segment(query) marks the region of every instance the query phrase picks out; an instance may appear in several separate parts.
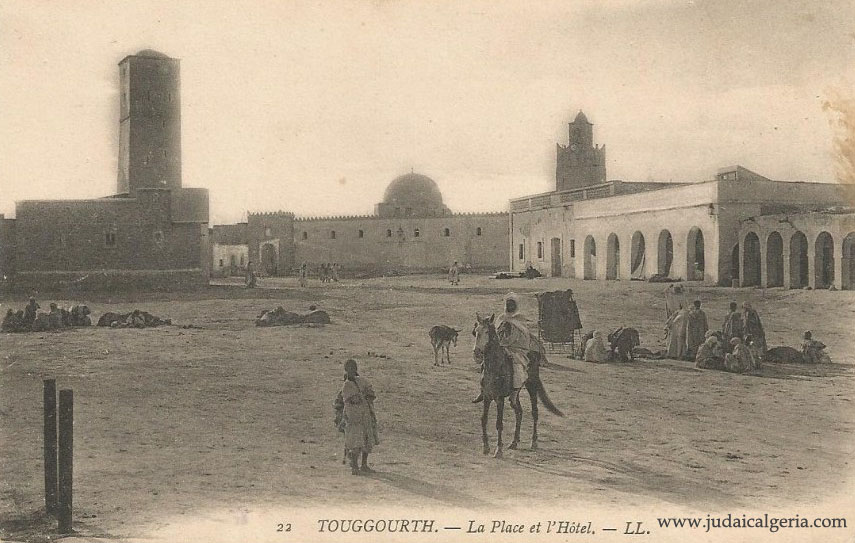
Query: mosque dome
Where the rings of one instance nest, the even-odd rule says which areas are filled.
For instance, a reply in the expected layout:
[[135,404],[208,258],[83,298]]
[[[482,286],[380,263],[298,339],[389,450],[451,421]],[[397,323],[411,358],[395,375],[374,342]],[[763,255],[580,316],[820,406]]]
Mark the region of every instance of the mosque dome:
[[160,52],[150,49],[145,49],[138,52],[135,56],[142,57],[157,58],[166,59],[170,58],[169,56]]
[[385,190],[383,202],[387,204],[415,208],[440,208],[444,207],[442,195],[436,183],[430,178],[421,174],[411,173],[396,177]]
[[444,205],[442,195],[436,183],[430,178],[421,174],[409,173],[395,178],[386,189],[382,203],[378,207],[382,210],[381,215],[428,216],[445,215],[449,209]]

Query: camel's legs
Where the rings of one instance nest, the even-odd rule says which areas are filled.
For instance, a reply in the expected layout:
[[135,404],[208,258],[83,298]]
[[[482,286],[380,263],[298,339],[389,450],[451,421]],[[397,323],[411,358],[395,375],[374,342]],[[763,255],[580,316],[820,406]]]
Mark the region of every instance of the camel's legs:
[[489,445],[487,431],[487,426],[489,411],[491,400],[485,398],[483,399],[481,423],[482,431],[483,449],[482,451],[484,455],[488,454],[489,450]]
[[530,397],[533,423],[531,446],[531,450],[537,450],[537,444],[538,408],[537,389],[537,385],[531,384],[526,385]]
[[520,430],[522,418],[522,409],[520,401],[520,390],[514,390],[509,398],[510,403],[515,415],[515,426],[514,437],[509,449],[516,449],[520,439]]
[[502,432],[503,428],[504,397],[496,399],[497,410],[496,430],[497,428],[497,447],[493,457],[497,458],[501,458],[503,454]]

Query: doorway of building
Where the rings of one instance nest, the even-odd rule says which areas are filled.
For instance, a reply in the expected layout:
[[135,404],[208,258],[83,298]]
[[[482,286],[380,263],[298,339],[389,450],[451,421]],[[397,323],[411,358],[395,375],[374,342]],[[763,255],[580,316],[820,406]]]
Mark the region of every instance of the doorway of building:
[[560,277],[562,274],[561,238],[551,238],[551,277]]
[[262,269],[267,276],[275,276],[277,273],[277,261],[276,248],[270,242],[263,245],[261,253]]

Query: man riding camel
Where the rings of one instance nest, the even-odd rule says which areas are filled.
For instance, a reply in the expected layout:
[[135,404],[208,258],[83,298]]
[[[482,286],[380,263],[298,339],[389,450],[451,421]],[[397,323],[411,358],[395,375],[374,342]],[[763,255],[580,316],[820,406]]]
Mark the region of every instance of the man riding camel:
[[[496,329],[499,333],[499,343],[505,350],[511,358],[513,371],[512,384],[512,389],[518,389],[522,387],[528,377],[528,367],[532,354],[536,352],[540,359],[545,358],[545,349],[539,339],[529,331],[527,320],[519,312],[519,302],[516,294],[511,292],[504,297],[504,313],[497,318],[495,322]],[[477,403],[483,399],[480,394],[472,403]]]

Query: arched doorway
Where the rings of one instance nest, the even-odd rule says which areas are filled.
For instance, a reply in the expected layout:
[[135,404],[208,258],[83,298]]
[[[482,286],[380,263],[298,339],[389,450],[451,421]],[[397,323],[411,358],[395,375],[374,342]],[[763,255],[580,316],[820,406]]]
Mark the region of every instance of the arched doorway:
[[807,253],[808,249],[808,245],[806,237],[802,232],[798,231],[793,234],[790,240],[790,257],[789,261],[790,273],[790,288],[803,288],[809,285],[808,257]]
[[640,231],[636,231],[631,238],[631,279],[642,280],[646,278],[645,269],[645,240],[643,235]]
[[596,244],[594,238],[590,235],[586,237],[584,245],[584,279],[596,279],[596,271],[597,267],[596,256]]
[[738,242],[732,249],[731,254],[731,272],[730,276],[732,281],[736,281],[738,285],[738,281],[740,276],[740,262],[739,264],[740,246]]
[[825,289],[830,287],[834,282],[834,244],[832,236],[827,232],[821,232],[818,236],[815,243],[815,288],[820,289]]
[[273,244],[267,243],[262,246],[261,257],[262,269],[267,276],[274,276],[277,272],[277,258],[276,249]]
[[658,245],[657,273],[662,276],[670,276],[673,259],[673,240],[669,230],[662,230],[659,236]]
[[783,275],[784,271],[783,252],[783,239],[779,232],[772,232],[767,239],[767,254],[766,252],[767,276],[766,281],[767,287],[782,287],[784,280]]
[[761,254],[759,238],[755,232],[750,232],[744,237],[743,248],[743,260],[742,264],[743,272],[743,286],[757,286],[761,284]]
[[693,227],[689,232],[687,238],[687,280],[692,281],[703,281],[705,268],[704,247],[704,237],[702,231],[697,227]]
[[842,246],[842,288],[848,290],[855,290],[855,232],[851,232],[844,238]]
[[616,234],[612,233],[608,238],[606,279],[612,280],[616,280],[620,278],[620,246],[619,239]]

